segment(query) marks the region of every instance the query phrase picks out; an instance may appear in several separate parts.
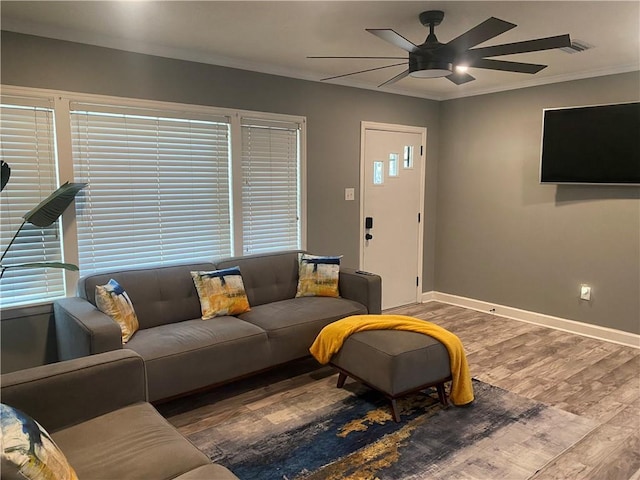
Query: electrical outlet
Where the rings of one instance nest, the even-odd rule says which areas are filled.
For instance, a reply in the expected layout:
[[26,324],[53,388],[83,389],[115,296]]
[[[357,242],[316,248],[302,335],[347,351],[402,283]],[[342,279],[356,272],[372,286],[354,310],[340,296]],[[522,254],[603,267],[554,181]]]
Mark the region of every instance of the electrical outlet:
[[581,300],[590,301],[591,299],[591,287],[588,285],[584,285],[584,284],[580,286],[580,298]]

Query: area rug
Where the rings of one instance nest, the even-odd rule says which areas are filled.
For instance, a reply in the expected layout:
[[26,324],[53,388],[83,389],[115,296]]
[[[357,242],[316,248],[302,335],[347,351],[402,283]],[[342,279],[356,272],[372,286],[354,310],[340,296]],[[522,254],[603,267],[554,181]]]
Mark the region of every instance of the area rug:
[[191,435],[190,439],[213,460],[227,466],[242,480],[262,480],[415,479],[527,479],[597,426],[594,421],[536,402],[474,379],[475,402],[469,406],[444,408],[439,404],[435,390],[418,393],[400,401],[401,423],[393,422],[388,401],[380,394],[354,382],[348,383],[343,390],[335,387],[336,375],[320,380],[323,384],[312,389],[260,401],[241,414]]

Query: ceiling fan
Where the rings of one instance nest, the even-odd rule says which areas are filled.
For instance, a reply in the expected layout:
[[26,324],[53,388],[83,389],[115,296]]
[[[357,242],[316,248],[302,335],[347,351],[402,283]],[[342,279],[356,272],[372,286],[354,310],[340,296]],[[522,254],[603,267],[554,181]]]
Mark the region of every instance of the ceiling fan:
[[423,44],[416,45],[392,29],[365,29],[370,33],[385,41],[408,52],[408,57],[331,56],[311,56],[306,58],[342,59],[402,59],[404,62],[323,78],[322,81],[383,69],[406,65],[408,59],[408,68],[399,74],[379,85],[381,87],[398,81],[407,76],[419,78],[430,78],[445,77],[458,86],[476,79],[464,70],[468,67],[522,73],[534,74],[547,67],[547,65],[498,60],[486,58],[566,47],[571,45],[569,34],[478,48],[473,47],[516,27],[517,25],[494,17],[490,18],[445,44],[439,42],[434,32],[436,26],[440,24],[444,18],[444,11],[431,10],[420,13],[419,18],[422,25],[429,27],[429,34]]

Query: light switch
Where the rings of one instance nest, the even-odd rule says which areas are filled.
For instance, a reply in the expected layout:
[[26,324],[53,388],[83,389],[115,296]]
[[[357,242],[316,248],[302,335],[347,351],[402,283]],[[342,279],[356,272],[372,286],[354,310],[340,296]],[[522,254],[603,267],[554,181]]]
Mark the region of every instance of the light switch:
[[355,198],[355,189],[353,188],[345,188],[345,200],[348,201],[353,201]]

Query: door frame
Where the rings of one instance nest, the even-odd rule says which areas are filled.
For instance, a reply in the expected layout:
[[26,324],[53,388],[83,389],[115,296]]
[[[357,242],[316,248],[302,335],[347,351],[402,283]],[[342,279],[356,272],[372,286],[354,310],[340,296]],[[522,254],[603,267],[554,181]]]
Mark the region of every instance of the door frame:
[[418,248],[417,263],[418,280],[416,288],[416,303],[420,303],[422,299],[423,269],[424,233],[425,217],[424,213],[425,191],[425,178],[427,157],[426,152],[427,127],[423,127],[395,124],[382,123],[369,121],[361,121],[360,172],[360,203],[359,208],[360,212],[359,245],[359,268],[362,269],[364,265],[364,244],[363,240],[365,235],[364,220],[365,182],[365,166],[366,130],[377,130],[404,133],[413,133],[421,135],[421,152],[420,173],[419,212],[421,221],[418,230]]

